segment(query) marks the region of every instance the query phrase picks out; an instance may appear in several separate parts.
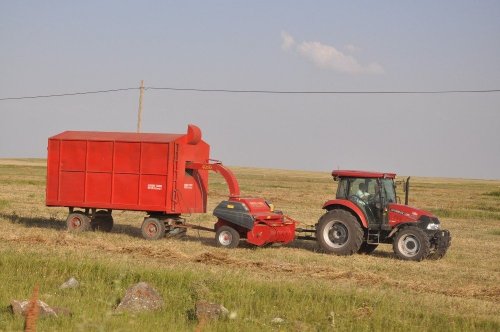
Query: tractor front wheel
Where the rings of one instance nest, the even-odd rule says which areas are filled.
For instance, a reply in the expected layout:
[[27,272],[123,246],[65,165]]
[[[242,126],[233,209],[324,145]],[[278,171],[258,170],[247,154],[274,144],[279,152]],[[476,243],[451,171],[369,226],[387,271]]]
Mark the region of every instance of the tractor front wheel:
[[230,248],[235,248],[239,245],[240,237],[239,233],[233,228],[229,226],[222,226],[217,229],[216,234],[216,240],[217,244],[219,247]]
[[148,240],[157,240],[162,238],[165,237],[165,225],[164,221],[157,218],[150,217],[145,219],[141,227],[141,232],[143,237]]
[[415,227],[409,226],[411,227],[405,227],[398,231],[394,239],[393,245],[393,249],[395,253],[400,259],[407,260],[416,261],[420,261],[424,259],[429,255],[430,251],[430,243],[429,239],[427,235],[422,229]]
[[443,258],[451,244],[451,236],[449,231],[447,230],[443,230],[436,233],[431,241],[431,252],[433,249],[433,251],[428,257],[429,259],[433,259],[435,260]]
[[77,211],[69,214],[66,221],[68,231],[73,232],[80,232],[89,231],[91,228],[91,224],[90,219],[87,215],[82,212]]
[[344,210],[331,210],[321,217],[318,223],[316,231],[316,238],[321,248],[327,252],[339,255],[351,255],[359,251],[363,241],[363,231],[355,216]]

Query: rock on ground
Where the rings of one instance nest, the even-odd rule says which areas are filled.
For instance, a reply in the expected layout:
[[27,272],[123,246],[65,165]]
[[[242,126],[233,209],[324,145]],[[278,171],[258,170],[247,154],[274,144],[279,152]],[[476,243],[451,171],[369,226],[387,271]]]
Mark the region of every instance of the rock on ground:
[[225,318],[229,313],[228,309],[220,304],[211,303],[206,301],[198,301],[195,305],[195,310],[196,316],[199,321],[203,320],[214,319]]
[[157,310],[161,309],[164,305],[164,301],[156,289],[155,289],[147,283],[141,282],[132,286],[126,291],[125,295],[116,309],[118,311],[130,311],[135,312]]
[[73,288],[75,288],[79,286],[79,282],[73,277],[72,277],[69,279],[60,286],[60,289]]
[[285,322],[285,320],[284,319],[279,317],[276,317],[272,319],[271,322],[271,323],[276,324],[281,324]]
[[[45,317],[49,316],[53,317],[57,317],[61,315],[71,315],[71,313],[68,309],[62,308],[53,308],[49,306],[49,305],[42,301],[38,300],[37,302],[40,309],[39,313],[41,317]],[[26,316],[29,306],[30,300],[11,300],[11,309],[13,314]]]

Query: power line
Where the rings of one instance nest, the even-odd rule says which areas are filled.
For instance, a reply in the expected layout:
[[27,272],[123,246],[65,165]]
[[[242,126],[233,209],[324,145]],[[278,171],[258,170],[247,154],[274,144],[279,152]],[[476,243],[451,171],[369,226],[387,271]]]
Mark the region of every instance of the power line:
[[500,92],[500,89],[482,90],[448,90],[426,91],[294,91],[272,90],[243,90],[221,89],[209,89],[187,88],[159,87],[147,87],[146,90],[168,90],[173,91],[208,92],[237,93],[273,94],[439,94],[462,93],[491,93]]
[[106,90],[88,91],[81,92],[65,93],[56,94],[44,95],[30,96],[16,97],[10,97],[0,98],[0,101],[5,100],[12,100],[33,99],[43,98],[60,97],[68,96],[83,95],[92,94],[107,93],[124,91],[133,90],[137,90],[141,88],[120,88],[118,89],[110,89]]
[[[404,94],[462,94],[485,93],[496,93],[500,92],[500,89],[472,90],[443,90],[413,91],[409,90],[403,91],[308,91],[264,90],[249,90],[227,89],[211,89],[189,88],[163,87],[144,87],[144,90],[163,90],[183,92],[221,93],[261,94],[302,94],[306,95],[319,94],[325,95],[330,94],[334,95],[347,94],[362,94],[373,95],[378,94],[382,95],[397,94],[401,95]],[[0,101],[7,100],[13,100],[32,99],[58,97],[81,95],[118,92],[133,90],[140,90],[140,87],[132,87],[128,88],[123,88],[103,90],[78,92],[31,96],[15,97],[8,97],[0,98]]]

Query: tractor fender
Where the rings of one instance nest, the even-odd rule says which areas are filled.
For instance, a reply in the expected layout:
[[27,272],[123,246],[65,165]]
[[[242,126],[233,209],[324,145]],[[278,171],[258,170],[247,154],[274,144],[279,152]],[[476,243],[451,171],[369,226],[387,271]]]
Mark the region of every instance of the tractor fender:
[[352,213],[359,219],[361,223],[364,228],[368,228],[368,223],[366,219],[366,217],[363,212],[357,205],[350,201],[346,200],[338,199],[334,199],[336,200],[330,200],[325,203],[324,204],[322,208],[327,210],[329,211],[333,209],[340,208],[346,209]]
[[419,221],[415,221],[417,222],[407,222],[401,223],[395,226],[387,236],[387,238],[391,238],[392,237],[401,229],[407,227],[417,227],[425,231],[426,231],[426,228],[425,228],[427,224]]
[[410,223],[404,223],[400,224],[393,228],[389,234],[387,236],[388,239],[392,237],[396,234],[398,230],[404,227],[409,226]]

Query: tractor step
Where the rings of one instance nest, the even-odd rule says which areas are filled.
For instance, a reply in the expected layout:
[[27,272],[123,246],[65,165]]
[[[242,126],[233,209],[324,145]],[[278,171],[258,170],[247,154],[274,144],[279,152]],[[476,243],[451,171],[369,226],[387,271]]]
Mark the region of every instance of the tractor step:
[[380,242],[380,232],[378,231],[370,231],[369,229],[367,236],[367,241],[365,241],[369,244],[379,244]]

